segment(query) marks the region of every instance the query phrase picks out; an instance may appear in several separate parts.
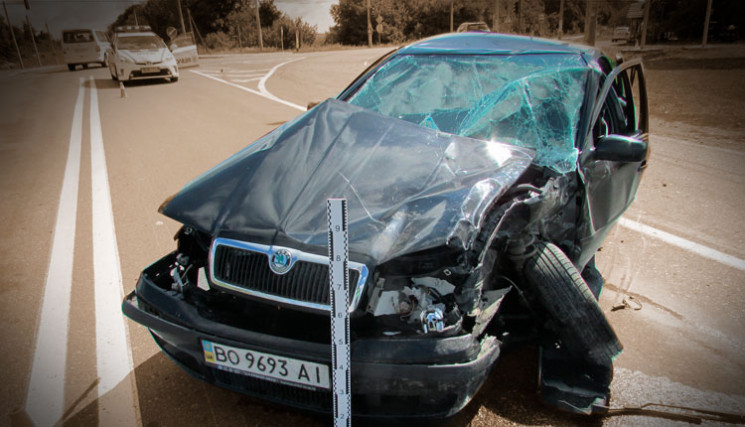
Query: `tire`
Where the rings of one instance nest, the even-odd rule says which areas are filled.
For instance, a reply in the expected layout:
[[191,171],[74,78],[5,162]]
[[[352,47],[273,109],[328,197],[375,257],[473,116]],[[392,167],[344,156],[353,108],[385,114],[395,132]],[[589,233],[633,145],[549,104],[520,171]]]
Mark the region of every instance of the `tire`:
[[83,64],[82,65],[83,69],[87,69],[89,65],[90,64],[85,63]]
[[179,78],[177,77],[171,77],[170,80],[171,83],[173,83],[177,82]]
[[550,243],[537,242],[535,255],[525,263],[524,274],[538,301],[549,314],[554,331],[561,339],[566,349],[572,356],[598,365],[609,366],[614,358],[621,353],[622,346],[590,289],[568,257],[556,246]]
[[76,68],[76,64],[67,64],[68,70],[71,71],[75,71]]

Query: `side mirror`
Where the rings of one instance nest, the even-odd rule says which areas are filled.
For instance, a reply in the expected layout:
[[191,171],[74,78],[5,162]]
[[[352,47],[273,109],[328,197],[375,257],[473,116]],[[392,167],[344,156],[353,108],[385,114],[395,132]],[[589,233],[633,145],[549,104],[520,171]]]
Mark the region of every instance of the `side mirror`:
[[642,162],[647,158],[648,150],[648,143],[642,140],[636,138],[620,135],[607,135],[598,139],[595,145],[594,158],[598,160],[621,162]]
[[321,103],[320,101],[310,101],[307,105],[307,110],[309,110]]

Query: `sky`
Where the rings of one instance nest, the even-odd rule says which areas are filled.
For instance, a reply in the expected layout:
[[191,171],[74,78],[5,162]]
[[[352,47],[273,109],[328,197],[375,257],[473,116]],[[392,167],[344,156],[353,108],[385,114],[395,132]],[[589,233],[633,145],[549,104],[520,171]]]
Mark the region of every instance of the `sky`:
[[[16,26],[20,26],[25,19],[27,13],[34,27],[38,30],[44,29],[47,24],[53,36],[60,38],[62,29],[79,28],[87,28],[106,29],[113,20],[130,5],[144,2],[133,0],[30,0],[31,9],[27,11],[24,7],[23,0],[5,0],[11,22]],[[330,6],[339,0],[275,0],[275,6],[292,18],[300,17],[312,25],[316,25],[319,33],[325,32],[333,23],[329,10]],[[175,8],[177,0],[173,0]]]

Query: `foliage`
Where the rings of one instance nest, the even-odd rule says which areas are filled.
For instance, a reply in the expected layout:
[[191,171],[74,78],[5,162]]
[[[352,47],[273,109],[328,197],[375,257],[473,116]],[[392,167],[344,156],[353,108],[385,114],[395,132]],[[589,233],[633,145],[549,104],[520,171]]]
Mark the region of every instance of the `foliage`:
[[[543,0],[465,0],[411,0],[404,2],[393,0],[371,0],[371,21],[375,34],[375,40],[384,43],[392,42],[396,43],[411,39],[416,39],[451,31],[450,15],[452,6],[453,22],[453,30],[462,22],[484,21],[490,26],[494,24],[495,3],[499,5],[499,30],[538,34],[547,26],[547,18]],[[336,24],[330,29],[328,43],[363,44],[367,42],[367,13],[365,3],[357,0],[339,0],[338,4],[332,5],[331,14]]]
[[[264,44],[271,47],[289,49],[297,49],[306,45],[312,45],[316,37],[317,28],[299,19],[293,20],[283,15],[282,17],[274,21],[272,27],[265,30],[264,35]],[[297,33],[297,40],[300,46],[296,46],[296,31]]]
[[[27,23],[22,21],[19,27],[15,25],[12,28],[24,62],[27,66],[30,65],[36,66],[37,62],[36,51],[33,46],[33,42],[31,38],[31,28]],[[61,49],[60,42],[52,39],[51,35],[45,31],[39,31],[33,28],[33,33],[42,63],[54,63],[61,54]],[[18,54],[13,43],[10,31],[11,29],[7,24],[3,16],[0,16],[0,66],[6,67],[11,63],[18,63]]]
[[[210,48],[222,49],[232,46],[258,46],[258,31],[256,23],[256,0],[181,0],[185,23],[188,32],[190,26],[188,20],[187,10],[191,12],[197,33],[204,36],[204,43]],[[259,0],[259,18],[261,23],[263,40],[270,46],[280,46],[280,33],[284,31],[286,45],[294,46],[295,37],[294,33],[297,28],[303,43],[308,44],[313,42],[317,28],[308,24],[300,19],[292,20],[276,7],[273,0]],[[166,39],[166,29],[171,26],[180,29],[180,20],[174,0],[147,0],[143,3],[130,6],[121,14],[109,28],[110,32],[118,25],[135,25],[135,14],[140,25],[149,25],[156,34]]]
[[205,41],[206,46],[210,49],[217,50],[223,50],[228,49],[234,46],[233,40],[228,35],[221,31],[210,33],[206,36]]

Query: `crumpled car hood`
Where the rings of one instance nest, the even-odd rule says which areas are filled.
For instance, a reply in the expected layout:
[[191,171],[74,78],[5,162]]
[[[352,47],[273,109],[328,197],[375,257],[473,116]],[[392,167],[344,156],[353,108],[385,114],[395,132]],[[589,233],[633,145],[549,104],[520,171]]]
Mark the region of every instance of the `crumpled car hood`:
[[533,150],[495,142],[483,141],[447,134],[383,115],[331,98],[306,113],[278,128],[228,159],[189,184],[161,208],[162,214],[215,236],[240,239],[262,244],[286,246],[326,255],[328,241],[327,198],[347,198],[349,251],[379,264],[401,255],[444,245],[465,250],[472,244],[488,207],[513,184],[528,167],[534,156]]

